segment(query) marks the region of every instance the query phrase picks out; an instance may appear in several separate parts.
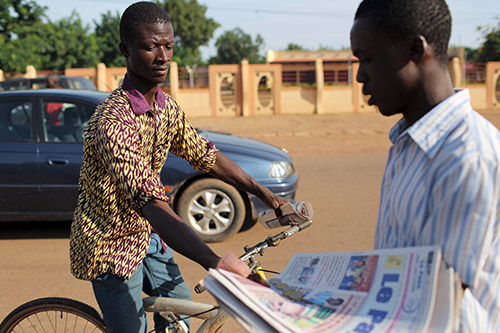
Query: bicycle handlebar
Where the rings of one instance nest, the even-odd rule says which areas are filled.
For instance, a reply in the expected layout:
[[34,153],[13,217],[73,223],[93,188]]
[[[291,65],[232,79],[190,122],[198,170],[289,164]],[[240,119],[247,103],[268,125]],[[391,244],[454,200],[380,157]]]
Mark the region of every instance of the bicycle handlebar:
[[285,230],[273,236],[269,236],[262,242],[252,247],[245,247],[245,254],[239,257],[242,261],[246,261],[251,257],[257,254],[262,254],[264,250],[268,247],[275,247],[279,245],[280,241],[291,236],[296,233],[299,232],[308,227],[312,224],[312,220],[309,220],[302,222],[297,225],[292,226]]
[[[279,245],[280,241],[289,237],[307,228],[312,225],[312,220],[307,220],[296,225],[292,226],[281,232],[273,236],[269,236],[263,241],[251,247],[245,246],[245,253],[239,257],[240,260],[245,261],[251,258],[257,254],[262,254],[267,247],[275,247]],[[199,294],[203,292],[206,289],[198,283],[194,288],[195,292]]]

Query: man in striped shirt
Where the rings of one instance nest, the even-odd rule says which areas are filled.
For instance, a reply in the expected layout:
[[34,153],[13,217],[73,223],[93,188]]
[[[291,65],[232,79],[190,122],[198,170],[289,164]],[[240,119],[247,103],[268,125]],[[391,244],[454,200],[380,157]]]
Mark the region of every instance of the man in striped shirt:
[[363,0],[358,8],[351,32],[351,44],[353,52],[360,62],[357,80],[363,84],[363,93],[370,96],[368,103],[377,106],[384,116],[402,114],[402,118],[390,132],[391,146],[382,184],[380,206],[374,241],[375,248],[390,248],[440,244],[443,254],[443,259],[459,273],[465,289],[455,327],[456,332],[500,332],[500,326],[500,154],[500,132],[471,108],[468,90],[454,91],[447,68],[447,51],[451,28],[451,16],[445,0]]

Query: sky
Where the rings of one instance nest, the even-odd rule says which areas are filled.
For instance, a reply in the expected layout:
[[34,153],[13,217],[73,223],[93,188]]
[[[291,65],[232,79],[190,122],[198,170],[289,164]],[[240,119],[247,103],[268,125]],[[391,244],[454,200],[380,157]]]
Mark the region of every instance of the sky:
[[[207,59],[217,53],[214,45],[216,38],[226,31],[239,27],[247,34],[251,35],[253,39],[259,34],[263,37],[265,44],[263,48],[277,51],[286,49],[289,43],[297,44],[307,49],[316,50],[321,47],[327,47],[333,49],[349,48],[349,33],[356,9],[361,0],[260,0],[246,1],[224,0],[198,0],[199,3],[207,7],[206,16],[213,19],[220,24],[208,46],[201,48],[203,58]],[[447,0],[452,16],[452,31],[450,46],[466,46],[474,48],[479,47],[483,40],[481,33],[477,31],[477,26],[496,26],[500,20],[500,0]],[[84,24],[89,24],[92,29],[94,20],[100,21],[101,14],[109,11],[121,14],[127,6],[136,1],[118,0],[35,0],[40,5],[48,7],[46,13],[49,19],[53,21],[70,16],[74,9],[78,12]]]

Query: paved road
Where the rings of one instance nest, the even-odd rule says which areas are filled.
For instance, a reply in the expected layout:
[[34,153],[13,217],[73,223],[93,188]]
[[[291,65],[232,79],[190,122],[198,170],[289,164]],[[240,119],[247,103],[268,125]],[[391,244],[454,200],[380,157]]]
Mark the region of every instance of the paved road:
[[[250,136],[288,149],[301,178],[296,200],[310,200],[315,210],[313,226],[297,236],[285,241],[277,248],[268,250],[266,256],[261,260],[265,268],[281,270],[294,252],[314,252],[359,250],[371,248],[374,227],[379,197],[379,188],[389,145],[387,135],[390,128],[397,119],[371,114],[346,114],[322,116],[280,116],[249,118],[205,118],[193,119],[193,123],[198,127],[235,133],[244,136]],[[68,255],[68,245],[69,223],[19,223],[0,225],[0,319],[16,306],[33,298],[48,296],[60,296],[74,298],[96,306],[89,283],[74,279],[69,272]],[[214,250],[221,255],[229,250],[239,254],[244,245],[253,245],[266,237],[269,233],[258,224],[249,230],[241,232],[226,242],[213,244]],[[206,274],[201,268],[180,256],[176,256],[188,285],[193,286]],[[243,330],[232,320],[223,331],[229,333]],[[500,123],[500,112],[490,112],[486,115],[496,124]],[[212,302],[211,296],[206,293],[194,296],[197,301]]]

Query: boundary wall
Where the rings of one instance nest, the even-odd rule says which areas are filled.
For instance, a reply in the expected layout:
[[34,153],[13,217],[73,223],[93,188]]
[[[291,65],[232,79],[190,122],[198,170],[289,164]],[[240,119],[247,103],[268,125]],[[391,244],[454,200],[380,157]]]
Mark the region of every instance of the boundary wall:
[[[349,74],[348,84],[330,85],[324,84],[324,65],[322,59],[316,59],[311,68],[315,71],[315,85],[282,85],[282,64],[250,64],[245,59],[241,64],[225,65],[209,65],[208,70],[208,88],[179,88],[179,69],[176,62],[172,62],[167,84],[161,88],[176,100],[190,117],[218,117],[253,116],[287,114],[321,114],[374,112],[376,108],[368,106],[366,97],[362,95],[362,86],[355,78],[360,63],[354,62],[345,65]],[[461,85],[462,67],[458,58],[452,58],[448,66],[453,84],[458,88],[466,88],[470,90],[473,109],[479,110],[489,110],[500,109],[500,62],[489,62],[486,66],[486,83]],[[111,91],[119,86],[126,71],[126,67],[108,68],[102,63],[95,68],[78,68],[66,69],[64,74],[70,76],[83,76],[91,79],[99,91]],[[36,77],[36,70],[30,65],[26,77]],[[0,70],[0,81],[4,73]]]

